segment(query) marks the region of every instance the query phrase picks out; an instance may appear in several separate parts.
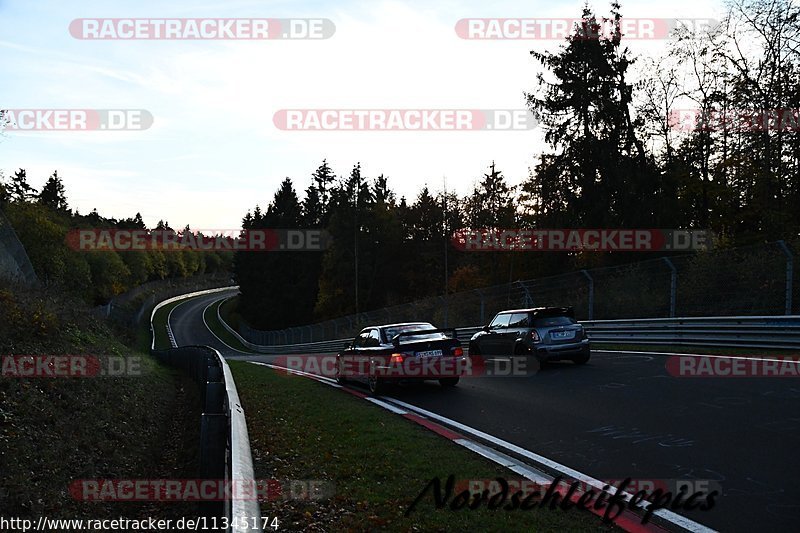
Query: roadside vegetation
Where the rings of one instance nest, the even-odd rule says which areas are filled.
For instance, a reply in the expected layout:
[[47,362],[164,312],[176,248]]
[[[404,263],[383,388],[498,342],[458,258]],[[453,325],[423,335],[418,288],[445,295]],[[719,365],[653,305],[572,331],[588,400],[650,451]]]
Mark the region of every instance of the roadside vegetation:
[[24,292],[7,283],[0,283],[0,356],[5,362],[9,356],[83,355],[124,361],[127,375],[92,377],[20,377],[10,374],[8,365],[0,379],[0,506],[5,516],[75,518],[127,518],[197,516],[194,503],[169,504],[118,502],[97,503],[77,501],[70,496],[69,488],[72,481],[84,479],[184,479],[196,477],[198,452],[200,402],[196,388],[190,380],[156,363],[147,352],[148,325],[143,323],[138,331],[117,329],[109,322],[94,317],[82,299],[50,290],[28,289]]
[[[168,279],[183,279],[202,274],[224,273],[231,270],[233,252],[199,251],[186,250],[167,252],[159,250],[135,251],[121,251],[107,250],[87,252],[74,249],[68,243],[69,231],[86,229],[148,230],[139,213],[129,218],[116,219],[103,217],[95,210],[87,214],[81,214],[69,208],[64,181],[57,171],[53,172],[39,192],[31,186],[25,169],[20,168],[9,177],[0,174],[0,209],[8,219],[23,246],[39,280],[54,289],[71,294],[91,305],[104,305],[112,298],[149,281]],[[169,222],[159,221],[154,230],[170,230]],[[189,231],[188,227],[177,233]]]

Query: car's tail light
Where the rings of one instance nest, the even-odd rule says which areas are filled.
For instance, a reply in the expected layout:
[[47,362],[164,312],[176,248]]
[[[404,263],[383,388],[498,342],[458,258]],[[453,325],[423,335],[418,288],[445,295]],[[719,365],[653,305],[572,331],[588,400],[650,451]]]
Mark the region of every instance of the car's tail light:
[[538,332],[535,330],[531,330],[530,335],[531,340],[534,342],[540,342],[540,338]]
[[464,351],[463,348],[459,347],[454,347],[453,349],[452,347],[453,356],[458,357],[460,357],[464,355]]
[[401,364],[403,363],[405,359],[405,355],[401,353],[394,353],[393,355],[392,353],[390,360],[390,364]]

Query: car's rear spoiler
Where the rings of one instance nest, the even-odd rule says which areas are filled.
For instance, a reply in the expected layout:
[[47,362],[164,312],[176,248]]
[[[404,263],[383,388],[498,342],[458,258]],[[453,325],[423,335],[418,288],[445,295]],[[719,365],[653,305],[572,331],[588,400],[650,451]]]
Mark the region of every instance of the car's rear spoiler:
[[554,307],[542,309],[533,313],[534,318],[541,317],[560,316],[564,315],[573,318],[575,317],[574,307],[570,306],[568,307]]
[[407,337],[424,335],[436,333],[450,333],[453,339],[457,339],[457,333],[455,328],[440,328],[436,329],[430,329],[402,332],[392,338],[392,343],[395,347],[399,347],[401,337]]

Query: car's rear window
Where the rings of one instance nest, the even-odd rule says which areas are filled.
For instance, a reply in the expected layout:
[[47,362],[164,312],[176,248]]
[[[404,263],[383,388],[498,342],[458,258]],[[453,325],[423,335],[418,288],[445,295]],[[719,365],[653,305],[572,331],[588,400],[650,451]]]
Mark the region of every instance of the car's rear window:
[[539,317],[534,320],[534,327],[548,327],[568,325],[576,324],[577,322],[574,318],[566,316],[555,316],[551,317]]
[[[422,324],[415,324],[385,328],[384,333],[387,341],[391,341],[394,337],[402,332],[424,331],[427,330],[436,329],[433,325],[424,323]],[[426,334],[420,333],[419,335],[407,336],[401,337],[401,342],[410,342],[422,340],[438,340],[446,337],[441,333]]]

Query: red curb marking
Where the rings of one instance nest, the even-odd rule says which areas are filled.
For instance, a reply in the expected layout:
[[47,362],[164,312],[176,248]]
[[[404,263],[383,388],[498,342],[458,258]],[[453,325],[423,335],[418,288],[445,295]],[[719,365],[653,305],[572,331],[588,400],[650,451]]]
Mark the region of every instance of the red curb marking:
[[438,434],[439,435],[451,440],[466,439],[463,435],[450,430],[438,424],[413,413],[407,413],[402,416]]

